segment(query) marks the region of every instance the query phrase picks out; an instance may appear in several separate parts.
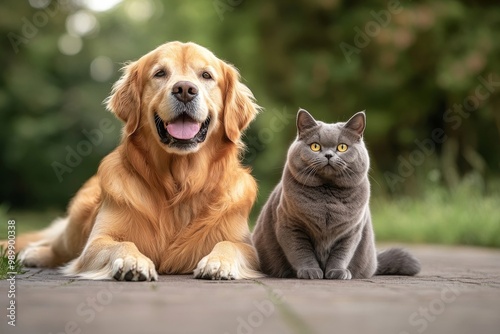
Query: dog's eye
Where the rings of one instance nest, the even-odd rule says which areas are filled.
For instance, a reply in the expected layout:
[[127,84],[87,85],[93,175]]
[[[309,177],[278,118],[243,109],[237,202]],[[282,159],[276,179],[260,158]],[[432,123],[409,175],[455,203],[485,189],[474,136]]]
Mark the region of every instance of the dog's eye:
[[210,80],[208,79],[212,79],[212,77],[210,73],[205,71],[205,72],[202,73],[202,77],[205,79]]
[[165,77],[166,75],[166,71],[164,70],[157,70],[159,71],[155,72],[154,77],[157,78]]

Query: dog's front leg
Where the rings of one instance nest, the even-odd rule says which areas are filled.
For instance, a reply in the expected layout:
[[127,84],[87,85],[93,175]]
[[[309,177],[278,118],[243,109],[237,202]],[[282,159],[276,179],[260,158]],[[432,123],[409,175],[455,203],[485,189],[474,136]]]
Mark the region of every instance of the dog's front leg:
[[118,206],[111,205],[108,203],[101,207],[96,219],[96,221],[87,243],[81,255],[63,268],[63,272],[68,275],[74,275],[88,279],[111,279],[131,281],[153,281],[158,280],[158,275],[156,271],[154,263],[149,258],[142,254],[134,243],[129,241],[131,239],[126,234],[126,225],[132,222],[122,220],[131,219],[130,217],[123,217],[118,210]]

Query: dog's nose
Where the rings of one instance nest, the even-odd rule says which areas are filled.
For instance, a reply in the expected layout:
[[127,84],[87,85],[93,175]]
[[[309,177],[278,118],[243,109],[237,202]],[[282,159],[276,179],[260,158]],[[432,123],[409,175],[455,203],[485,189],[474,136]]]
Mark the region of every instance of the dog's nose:
[[179,81],[173,86],[172,90],[172,94],[180,101],[186,103],[191,101],[195,98],[198,93],[198,89],[196,85],[195,86],[192,82],[186,81]]

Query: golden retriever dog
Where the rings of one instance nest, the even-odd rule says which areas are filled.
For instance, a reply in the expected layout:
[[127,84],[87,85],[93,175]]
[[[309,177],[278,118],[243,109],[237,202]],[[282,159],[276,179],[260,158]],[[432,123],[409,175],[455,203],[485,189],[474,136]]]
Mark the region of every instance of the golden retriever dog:
[[70,203],[67,217],[57,221],[44,231],[20,236],[16,245],[25,249],[20,252],[20,259],[26,266],[43,267],[57,267],[63,265],[63,273],[89,279],[111,279],[131,281],[150,281],[158,279],[158,274],[181,274],[194,273],[195,278],[218,279],[241,279],[263,276],[259,273],[258,259],[251,243],[247,220],[256,196],[257,186],[249,170],[241,166],[240,157],[244,146],[241,140],[242,132],[255,117],[259,109],[250,90],[240,81],[239,74],[234,67],[220,60],[208,50],[193,43],[170,42],[161,46],[137,60],[125,66],[123,75],[114,85],[111,95],[106,101],[108,109],[124,122],[123,135],[120,145],[102,160],[96,175],[86,182]]

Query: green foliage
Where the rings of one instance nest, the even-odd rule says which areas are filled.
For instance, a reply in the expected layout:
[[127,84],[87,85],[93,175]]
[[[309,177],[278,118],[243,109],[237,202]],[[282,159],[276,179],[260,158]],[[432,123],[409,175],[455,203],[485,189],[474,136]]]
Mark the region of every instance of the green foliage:
[[[500,161],[496,144],[499,140],[500,108],[499,85],[467,116],[452,122],[444,118],[445,112],[456,104],[463,105],[466,97],[476,95],[475,91],[481,83],[478,78],[496,74],[496,82],[500,82],[500,62],[497,56],[500,50],[500,45],[494,36],[500,34],[500,6],[489,1],[471,2],[447,1],[401,2],[399,13],[390,14],[390,23],[379,25],[379,33],[370,35],[366,34],[369,25],[377,22],[373,14],[389,13],[389,2],[376,0],[359,2],[345,1],[300,1],[291,6],[289,2],[283,0],[265,3],[251,2],[261,9],[258,20],[260,53],[264,59],[260,63],[258,75],[266,96],[273,98],[273,106],[286,105],[292,113],[299,106],[309,110],[318,118],[329,122],[344,120],[357,111],[366,109],[368,122],[366,138],[372,157],[374,177],[382,181],[386,172],[398,172],[399,157],[406,158],[418,148],[414,141],[430,138],[434,129],[441,128],[446,132],[447,142],[436,144],[436,149],[419,168],[424,168],[437,156],[438,167],[443,176],[442,183],[449,188],[456,186],[460,179],[473,170],[480,171],[485,178],[498,176]],[[420,192],[416,172],[392,189],[386,182],[381,182],[380,193],[397,192],[412,194]],[[359,29],[364,32],[368,40],[366,47],[357,47],[358,51],[346,58],[340,46],[343,42],[355,47]],[[279,166],[284,148],[272,145],[274,161],[266,161],[267,166]],[[471,162],[466,152],[469,148],[483,163]],[[256,170],[266,181],[275,183],[275,178]],[[291,127],[282,135],[291,140],[295,130]],[[260,117],[265,124],[272,116],[269,112]],[[441,157],[442,149],[451,152],[451,156]],[[445,177],[453,172],[458,178]]]
[[[37,1],[15,1],[0,7],[0,48],[0,61],[5,68],[0,74],[0,203],[6,203],[14,210],[62,210],[70,198],[90,175],[95,173],[100,160],[118,144],[121,124],[102,105],[124,62],[135,59],[168,40],[194,41],[207,47],[239,68],[244,80],[265,110],[252,125],[245,138],[249,148],[244,162],[251,166],[260,186],[259,200],[253,212],[254,218],[280,176],[288,146],[295,136],[294,116],[299,107],[309,110],[316,118],[329,122],[344,120],[357,111],[366,109],[368,124],[365,137],[372,159],[372,180],[374,199],[382,201],[396,214],[404,214],[405,201],[390,202],[390,198],[406,196],[408,204],[418,197],[424,200],[414,204],[415,218],[431,204],[425,199],[433,193],[456,192],[465,179],[474,178],[481,190],[473,199],[479,203],[484,195],[490,201],[489,185],[500,177],[500,156],[498,149],[500,133],[500,42],[500,4],[491,0],[470,1],[446,0],[400,1],[397,10],[391,10],[392,1],[373,0],[359,1],[332,0],[320,1],[218,1],[125,0],[110,10],[99,12],[84,7],[85,1],[61,1],[67,5],[56,7],[59,2],[55,0],[49,2],[53,12],[44,23],[35,20],[45,11],[30,6]],[[54,162],[66,164],[68,152],[87,139],[84,131],[98,130],[103,119],[110,119],[115,127],[70,171],[58,178],[53,167]],[[59,47],[68,34],[76,14],[95,20],[96,26],[76,39],[82,42],[82,49],[73,55],[62,54]],[[387,178],[388,172],[401,177],[402,160],[408,161],[420,152],[425,157],[413,165],[413,170],[393,185]],[[439,216],[464,211],[459,198],[450,197],[435,214],[436,222]],[[447,140],[433,143],[432,149],[425,152],[415,143],[431,140],[434,129],[443,129]],[[499,213],[491,212],[491,218],[484,217],[485,232],[500,224]],[[98,59],[111,62],[111,76],[100,66],[91,76],[91,68]],[[12,44],[11,34],[25,38],[17,46]],[[461,114],[455,110],[455,105],[472,110]],[[281,119],[280,128],[269,127],[275,119]],[[469,217],[482,217],[480,213],[471,210]],[[345,44],[357,51],[349,54],[345,50]],[[457,213],[453,218],[461,222],[466,220]],[[494,83],[487,87],[483,83],[491,79]],[[289,117],[279,118],[283,111]],[[477,97],[478,88],[484,98]],[[433,179],[431,189],[426,183]]]

